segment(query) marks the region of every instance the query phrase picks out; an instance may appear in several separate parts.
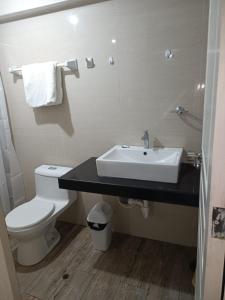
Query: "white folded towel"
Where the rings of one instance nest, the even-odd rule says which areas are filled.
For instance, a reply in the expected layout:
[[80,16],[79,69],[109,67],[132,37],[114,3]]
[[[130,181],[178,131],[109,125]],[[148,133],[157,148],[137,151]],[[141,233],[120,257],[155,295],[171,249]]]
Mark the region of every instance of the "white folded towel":
[[57,67],[57,62],[48,62],[44,63],[40,63],[22,66],[22,73],[24,85],[26,100],[29,106],[35,108],[45,106],[57,105],[62,103],[63,94],[62,89],[61,67]]

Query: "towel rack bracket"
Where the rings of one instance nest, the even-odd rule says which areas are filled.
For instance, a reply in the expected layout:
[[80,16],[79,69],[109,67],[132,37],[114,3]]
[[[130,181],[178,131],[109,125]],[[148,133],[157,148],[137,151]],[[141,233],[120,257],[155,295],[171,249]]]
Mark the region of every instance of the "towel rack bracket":
[[73,59],[75,60],[70,60],[65,62],[65,67],[69,68],[71,71],[78,71],[78,63],[77,59]]
[[8,69],[10,73],[14,73],[18,75],[20,71],[20,68],[16,66],[10,66],[12,67],[8,67],[10,68]]

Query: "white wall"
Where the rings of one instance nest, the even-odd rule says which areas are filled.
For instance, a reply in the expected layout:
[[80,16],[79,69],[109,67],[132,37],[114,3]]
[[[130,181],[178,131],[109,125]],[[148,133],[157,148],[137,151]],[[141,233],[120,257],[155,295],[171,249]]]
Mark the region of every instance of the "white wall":
[[[203,108],[203,93],[197,90],[197,84],[204,82],[207,28],[208,0],[114,0],[0,25],[0,66],[3,76],[16,149],[23,169],[28,199],[35,195],[33,169],[41,163],[59,164],[75,166],[92,156],[98,156],[115,144],[125,144],[138,145],[142,143],[141,138],[144,129],[148,129],[158,145],[173,147],[183,147],[187,150],[199,151],[201,143],[201,123]],[[143,236],[184,244],[192,245],[196,242],[197,222],[197,213],[196,209],[172,205],[154,204],[151,220],[143,220],[139,210],[126,210],[119,207],[114,198],[109,197],[114,206],[115,212],[114,222],[116,230]],[[64,72],[64,103],[60,106],[33,110],[26,105],[24,97],[23,83],[22,79],[14,80],[7,68],[12,65],[19,65],[52,60],[64,61],[74,57],[79,59],[80,77]],[[79,201],[66,217],[75,222],[85,222],[86,213],[100,196],[83,194]],[[187,108],[192,115],[182,120],[170,112],[179,104]],[[94,57],[96,65],[95,69],[87,69],[84,58],[88,56]],[[170,61],[164,61],[164,51],[168,48],[174,49],[175,57]],[[115,66],[108,65],[108,56],[115,56]],[[76,24],[71,23],[71,16],[77,20]],[[112,43],[112,39],[116,39],[116,43]]]
[[17,12],[29,9],[31,9],[42,6],[56,3],[61,2],[66,0],[24,0],[20,1],[10,0],[1,0],[0,9],[0,16],[6,14],[14,13]]

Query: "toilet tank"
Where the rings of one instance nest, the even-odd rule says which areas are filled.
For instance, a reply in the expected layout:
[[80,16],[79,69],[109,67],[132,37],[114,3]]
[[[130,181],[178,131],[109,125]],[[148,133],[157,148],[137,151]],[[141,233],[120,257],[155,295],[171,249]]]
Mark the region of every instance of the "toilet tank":
[[76,199],[77,195],[75,191],[71,191],[63,189],[60,189],[58,183],[58,178],[63,175],[70,171],[73,168],[51,165],[42,165],[35,169],[35,178],[36,192],[36,196],[38,196],[47,200],[63,201],[67,200],[69,201],[73,201]]

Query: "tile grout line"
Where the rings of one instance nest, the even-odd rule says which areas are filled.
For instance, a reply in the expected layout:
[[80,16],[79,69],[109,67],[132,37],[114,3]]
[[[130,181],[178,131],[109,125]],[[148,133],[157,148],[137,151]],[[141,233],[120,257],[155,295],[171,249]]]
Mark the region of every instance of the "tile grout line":
[[34,298],[34,300],[45,300],[40,298],[39,298],[29,293],[25,292],[25,295],[27,295]]

